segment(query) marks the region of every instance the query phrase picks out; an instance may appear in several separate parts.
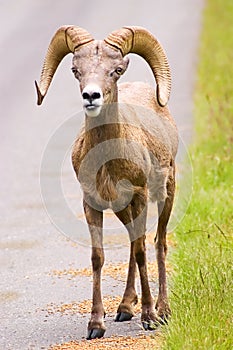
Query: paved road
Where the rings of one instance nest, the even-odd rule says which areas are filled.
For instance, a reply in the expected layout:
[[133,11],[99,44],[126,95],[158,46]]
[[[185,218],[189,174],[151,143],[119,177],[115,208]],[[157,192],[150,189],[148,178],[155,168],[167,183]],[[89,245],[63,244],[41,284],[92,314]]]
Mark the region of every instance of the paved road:
[[[56,312],[47,317],[46,308],[52,302],[57,305],[75,300],[79,302],[91,297],[91,281],[89,277],[70,279],[66,277],[59,278],[51,275],[51,271],[71,268],[82,268],[90,266],[90,249],[80,244],[74,244],[56,229],[47,216],[41,200],[39,179],[41,159],[47,144],[56,129],[61,130],[81,108],[78,85],[70,73],[71,56],[66,57],[58,71],[48,95],[42,107],[37,107],[33,81],[39,78],[41,66],[48,43],[55,30],[62,24],[76,24],[85,28],[98,38],[103,38],[111,31],[125,25],[140,25],[146,27],[157,36],[167,52],[172,69],[173,85],[170,106],[179,127],[181,135],[188,143],[192,126],[192,95],[197,57],[197,46],[203,0],[163,0],[136,2],[119,0],[115,2],[104,0],[100,2],[90,2],[73,0],[61,1],[36,1],[22,0],[18,2],[10,0],[0,3],[1,49],[1,107],[0,147],[1,153],[0,172],[1,176],[0,189],[1,196],[0,209],[1,226],[0,247],[0,304],[1,312],[0,335],[0,350],[19,350],[47,348],[49,345],[73,339],[82,339],[86,334],[87,317],[79,315],[67,315],[62,317]],[[63,173],[64,191],[73,210],[77,210],[74,201],[79,194],[67,155],[64,165]],[[142,80],[154,83],[149,70],[141,59],[132,56],[130,66],[124,80]],[[107,318],[107,336],[114,334],[134,334],[140,332],[137,317],[131,324],[121,325],[113,323],[111,318]],[[128,251],[124,244],[117,248],[107,242],[106,261],[113,263],[127,260]],[[123,290],[123,283],[107,276],[104,280],[104,294],[121,295]],[[119,226],[111,217],[106,219],[107,225],[115,225],[116,231]],[[79,220],[82,221],[82,216],[79,212]],[[73,192],[78,194],[72,199]],[[156,283],[151,285],[156,289]]]

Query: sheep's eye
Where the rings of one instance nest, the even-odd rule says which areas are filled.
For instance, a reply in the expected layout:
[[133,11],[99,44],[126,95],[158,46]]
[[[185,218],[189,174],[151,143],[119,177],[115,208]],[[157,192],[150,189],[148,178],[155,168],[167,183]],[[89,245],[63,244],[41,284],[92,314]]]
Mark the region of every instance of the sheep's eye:
[[118,75],[122,75],[123,73],[123,68],[119,67],[117,67],[115,71]]
[[74,74],[75,75],[76,75],[80,76],[81,74],[79,70],[75,67],[72,67],[71,70]]

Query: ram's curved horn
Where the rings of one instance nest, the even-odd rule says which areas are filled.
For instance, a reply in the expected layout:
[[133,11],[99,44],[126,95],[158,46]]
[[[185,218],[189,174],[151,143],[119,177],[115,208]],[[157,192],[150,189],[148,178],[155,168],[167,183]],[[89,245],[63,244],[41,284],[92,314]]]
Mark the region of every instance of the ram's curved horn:
[[162,107],[166,105],[168,101],[170,95],[171,85],[171,77],[170,70],[167,58],[165,53],[162,47],[155,37],[151,33],[145,29],[141,27],[128,26],[120,29],[109,34],[105,41],[108,45],[121,51],[123,56],[129,53],[134,53],[139,55],[145,59],[150,66],[154,75],[157,85],[157,98],[158,102]]
[[59,28],[53,37],[49,45],[47,53],[44,62],[43,66],[39,85],[35,81],[37,91],[38,99],[37,104],[40,105],[47,92],[51,82],[54,74],[58,66],[61,61],[67,54],[75,51],[75,49],[84,44],[86,44],[94,40],[90,34],[85,30],[79,27],[75,26],[67,25]]

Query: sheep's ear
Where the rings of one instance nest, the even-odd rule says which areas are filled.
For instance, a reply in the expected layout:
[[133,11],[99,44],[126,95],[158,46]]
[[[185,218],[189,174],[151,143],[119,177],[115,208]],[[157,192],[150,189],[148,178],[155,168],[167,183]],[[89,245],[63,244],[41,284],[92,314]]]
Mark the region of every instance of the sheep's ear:
[[124,56],[123,60],[125,64],[125,69],[127,69],[130,61],[128,54],[127,56]]

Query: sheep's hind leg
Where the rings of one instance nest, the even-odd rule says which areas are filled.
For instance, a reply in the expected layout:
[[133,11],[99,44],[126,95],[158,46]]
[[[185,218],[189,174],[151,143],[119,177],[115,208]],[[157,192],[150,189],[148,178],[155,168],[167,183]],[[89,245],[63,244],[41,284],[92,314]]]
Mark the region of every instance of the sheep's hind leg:
[[84,203],[84,209],[91,236],[92,244],[92,258],[93,280],[93,297],[91,314],[91,318],[88,324],[88,332],[87,339],[89,340],[103,337],[106,329],[103,319],[104,319],[105,313],[102,301],[101,288],[101,270],[104,263],[103,238],[102,228],[103,222],[103,213],[94,209],[85,202]]
[[155,240],[155,246],[157,253],[157,258],[159,281],[159,291],[158,298],[156,304],[157,313],[159,322],[162,323],[167,322],[168,317],[171,313],[168,301],[167,295],[166,272],[165,260],[166,256],[167,250],[166,236],[167,226],[170,216],[173,204],[175,188],[175,182],[171,177],[167,185],[167,190],[168,196],[165,201],[158,203],[158,208],[159,218],[157,232]]
[[[138,299],[135,288],[136,263],[134,252],[134,242],[131,242],[130,257],[129,263],[127,280],[126,287],[122,300],[118,308],[117,313],[115,320],[116,322],[129,321],[134,315],[134,306],[138,303]],[[115,213],[117,216],[126,227],[131,237],[132,229],[133,231],[132,223],[132,219],[131,206],[128,207],[121,211]]]
[[154,330],[158,323],[155,308],[154,300],[151,294],[148,277],[147,270],[145,239],[147,211],[147,207],[146,194],[143,198],[142,194],[138,196],[136,194],[132,203],[132,212],[134,220],[134,235],[135,239],[134,244],[134,252],[139,271],[141,285],[142,295],[142,300],[141,298],[142,305],[142,309],[141,318],[142,324],[145,330]]

